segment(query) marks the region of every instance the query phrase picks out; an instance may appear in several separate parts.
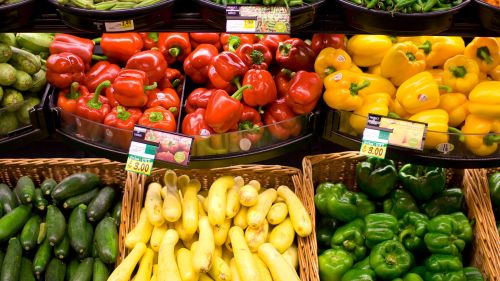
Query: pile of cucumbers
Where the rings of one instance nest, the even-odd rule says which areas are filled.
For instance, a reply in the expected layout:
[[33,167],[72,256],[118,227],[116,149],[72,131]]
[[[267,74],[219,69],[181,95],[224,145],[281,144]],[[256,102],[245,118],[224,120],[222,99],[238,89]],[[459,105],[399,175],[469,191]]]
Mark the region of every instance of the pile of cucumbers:
[[30,124],[29,111],[40,102],[39,93],[42,92],[46,85],[46,80],[42,56],[45,57],[49,52],[49,46],[53,39],[53,34],[33,33],[0,33],[0,136],[5,135],[19,128]]
[[121,213],[121,199],[114,187],[103,186],[98,175],[91,173],[77,173],[67,177],[58,183],[50,178],[45,179],[38,188],[29,176],[22,176],[13,189],[5,184],[0,184],[0,281],[31,281],[35,280],[58,281],[106,281],[119,253],[118,244],[118,230]]

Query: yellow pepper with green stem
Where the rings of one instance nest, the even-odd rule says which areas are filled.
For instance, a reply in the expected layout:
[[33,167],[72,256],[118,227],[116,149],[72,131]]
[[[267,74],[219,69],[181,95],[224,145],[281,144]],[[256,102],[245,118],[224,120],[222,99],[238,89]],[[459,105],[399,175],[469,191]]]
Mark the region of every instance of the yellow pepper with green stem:
[[484,118],[470,113],[466,119],[464,126],[462,128],[462,134],[463,132],[466,147],[474,154],[480,156],[487,156],[495,153],[498,149],[498,144],[500,141],[500,119]]
[[444,110],[448,113],[449,117],[449,125],[452,127],[456,127],[463,123],[468,114],[468,101],[467,96],[461,93],[445,93],[440,96],[440,103],[438,107],[439,108]]
[[480,83],[470,92],[469,97],[469,110],[471,114],[473,114],[484,117],[500,118],[500,81],[486,81]]
[[422,71],[424,71],[426,66],[424,52],[418,49],[417,45],[411,42],[404,42],[393,45],[385,55],[381,63],[381,72],[383,77],[390,79],[393,84],[397,86],[401,85],[405,81],[414,75]]
[[367,67],[375,65],[380,64],[385,54],[391,47],[393,43],[389,36],[381,35],[353,35],[348,41],[347,46],[347,50],[351,57],[353,62],[357,65],[361,67]]
[[315,72],[322,78],[324,78],[330,74],[339,70],[350,69],[352,66],[352,62],[350,57],[344,50],[340,49],[336,49],[331,47],[327,47],[320,52],[316,58],[314,65]]
[[424,42],[417,47],[424,51],[425,55],[426,67],[431,68],[441,66],[445,63],[447,59],[463,53],[465,49],[465,45],[464,41],[461,37],[453,36],[422,36],[421,41]]
[[389,94],[385,93],[374,93],[363,98],[362,105],[354,111],[349,118],[349,124],[354,130],[357,134],[362,134],[367,122],[367,118],[369,113],[385,116],[389,115],[389,105],[391,102],[391,98]]
[[470,58],[475,60],[479,67],[482,72],[488,72],[494,69],[500,62],[500,53],[499,55],[500,46],[496,38],[492,37],[476,37],[465,47],[464,55]]
[[467,94],[479,83],[479,67],[476,62],[476,61],[464,55],[457,55],[445,61],[444,67],[443,80],[443,84],[452,88],[452,90],[458,92],[462,93]]
[[407,113],[414,114],[424,110],[436,108],[439,104],[440,100],[440,94],[438,85],[430,72],[424,71],[413,76],[404,82],[398,89],[396,95],[396,99]]
[[427,127],[426,138],[424,144],[424,148],[431,149],[435,149],[440,144],[449,142],[448,130],[449,126],[448,125],[449,118],[448,114],[445,110],[439,109],[432,109],[428,110],[422,111],[410,117],[409,120],[418,122],[427,123]]

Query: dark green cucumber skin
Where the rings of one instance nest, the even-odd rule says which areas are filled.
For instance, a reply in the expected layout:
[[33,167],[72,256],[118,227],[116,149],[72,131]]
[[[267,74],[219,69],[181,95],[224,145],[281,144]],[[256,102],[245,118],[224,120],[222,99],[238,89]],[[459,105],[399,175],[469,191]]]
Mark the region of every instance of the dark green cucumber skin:
[[14,193],[12,191],[10,187],[5,184],[0,184],[0,202],[6,214],[10,212],[18,206],[18,202],[16,197]]
[[115,196],[115,190],[111,187],[108,186],[101,189],[96,197],[92,200],[88,206],[87,211],[87,217],[91,222],[95,222],[100,221],[111,207]]
[[41,211],[45,211],[48,205],[48,202],[43,195],[43,192],[41,188],[37,188],[35,189],[34,202],[34,207]]
[[86,192],[69,198],[63,203],[63,207],[66,209],[72,209],[76,207],[81,204],[87,204],[93,200],[98,194],[100,190],[96,188]]
[[95,232],[96,249],[100,259],[107,264],[111,264],[115,263],[119,252],[118,245],[118,234],[116,225],[114,219],[110,217],[105,217],[107,218],[102,219],[96,227]]
[[50,197],[52,190],[57,186],[57,182],[53,179],[52,178],[48,178],[44,180],[40,186],[45,197]]
[[0,242],[7,240],[18,233],[23,227],[25,223],[29,220],[31,213],[31,205],[21,205],[16,208],[12,211],[1,218],[0,219]]
[[76,173],[65,178],[52,190],[51,194],[52,198],[58,201],[63,201],[69,198],[86,192],[96,187],[100,180],[99,176],[95,174],[91,173]]
[[106,265],[98,258],[96,258],[95,260],[94,258],[93,273],[93,281],[106,281],[108,278],[110,273]]
[[91,224],[87,222],[86,217],[86,205],[80,205],[73,210],[69,218],[68,225],[68,232],[69,236],[70,244],[75,251],[79,254],[86,256],[90,253],[92,245],[93,232],[93,228]]
[[48,280],[53,281],[64,281],[65,276],[66,272],[66,264],[60,260],[56,258],[53,258],[48,265],[45,275],[45,280],[48,281]]
[[28,251],[36,247],[37,245],[37,240],[39,233],[40,229],[41,219],[39,215],[35,214],[26,222],[26,223],[23,228],[20,237],[20,241],[22,246],[24,250]]
[[121,214],[122,202],[120,201],[118,201],[113,208],[112,215],[112,216],[115,220],[115,224],[119,227],[119,226],[121,222]]
[[66,230],[66,221],[61,211],[54,205],[49,205],[47,208],[47,214],[46,218],[47,228],[47,237],[51,245],[53,246],[59,243],[64,237]]
[[19,280],[26,281],[34,281],[36,280],[32,270],[32,264],[31,260],[27,259],[28,258],[23,257],[21,261],[21,267],[20,276]]
[[28,204],[32,202],[34,197],[35,187],[33,182],[30,177],[26,176],[23,176],[18,179],[15,189],[14,187],[14,192],[18,198],[19,202],[23,203],[24,204]]
[[66,275],[66,279],[67,281],[71,281],[79,265],[79,263],[78,259],[72,258],[67,267]]
[[20,275],[22,255],[22,248],[20,243],[18,239],[14,237],[10,239],[7,248],[6,252],[2,266],[0,277],[0,281],[18,281]]
[[90,257],[85,259],[79,264],[79,265],[71,281],[91,281],[92,277],[94,260],[94,259]]
[[54,255],[61,260],[67,258],[69,254],[70,246],[68,234],[66,234],[61,242],[55,246],[54,247]]
[[39,247],[34,257],[33,262],[33,272],[38,276],[45,271],[51,259],[52,248],[49,242],[47,236],[44,241]]

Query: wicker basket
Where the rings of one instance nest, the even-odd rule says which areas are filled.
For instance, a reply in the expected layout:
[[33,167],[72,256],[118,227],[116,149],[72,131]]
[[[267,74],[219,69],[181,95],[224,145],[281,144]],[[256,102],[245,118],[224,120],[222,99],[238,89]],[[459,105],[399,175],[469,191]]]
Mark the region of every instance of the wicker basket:
[[[258,180],[261,184],[263,188],[276,188],[281,185],[286,185],[295,191],[314,221],[314,214],[315,210],[313,198],[313,190],[302,187],[302,178],[301,171],[295,168],[286,167],[274,165],[240,165],[225,168],[182,170],[174,171],[179,175],[187,175],[191,178],[197,178],[201,183],[202,189],[208,189],[213,181],[222,175],[241,176],[247,182],[252,179]],[[141,176],[133,173],[129,173],[123,199],[122,208],[122,219],[120,227],[120,244],[121,254],[119,258],[121,261],[127,253],[123,242],[126,234],[135,226],[138,220],[144,198],[144,193],[146,185],[151,181],[155,181],[162,182],[165,169],[159,169],[154,171],[150,177]],[[305,238],[298,238],[298,247],[300,274],[301,280],[306,281],[317,280],[311,271],[312,269],[309,265],[309,260],[317,257],[315,231],[311,235]]]
[[[468,207],[468,217],[475,219],[476,223],[474,227],[474,239],[472,245],[471,261],[473,265],[477,267],[492,281],[500,280],[500,251],[498,251],[499,243],[498,235],[494,222],[493,213],[490,200],[486,195],[485,185],[483,184],[485,177],[483,170],[464,170],[447,169],[447,182],[452,185],[463,186],[466,203]],[[324,181],[343,182],[349,187],[356,189],[355,172],[355,167],[358,162],[364,160],[364,156],[359,155],[359,152],[343,152],[339,153],[310,156],[305,157],[303,161],[304,181],[304,188],[307,190],[313,190],[316,185]],[[310,261],[315,280],[319,280],[319,269],[316,257]],[[317,252],[317,244],[314,244],[313,252]]]

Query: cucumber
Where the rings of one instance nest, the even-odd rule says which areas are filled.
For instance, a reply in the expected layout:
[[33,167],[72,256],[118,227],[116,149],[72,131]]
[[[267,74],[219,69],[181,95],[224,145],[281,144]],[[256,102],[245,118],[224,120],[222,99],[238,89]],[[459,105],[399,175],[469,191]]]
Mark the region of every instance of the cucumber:
[[92,201],[91,200],[95,198],[99,192],[99,188],[96,188],[86,192],[69,198],[63,203],[63,207],[66,209],[72,209],[76,207],[81,204],[87,204]]
[[45,271],[49,262],[50,262],[52,250],[51,246],[47,238],[46,238],[42,244],[39,247],[33,259],[33,272],[38,276]]
[[1,267],[2,265],[4,260],[5,254],[4,252],[0,250],[0,269],[1,271]]
[[30,217],[31,213],[31,205],[21,205],[9,213],[4,216],[0,219],[0,241],[6,241],[10,238],[18,233],[23,227]]
[[102,220],[99,223],[96,227],[95,232],[96,249],[98,253],[100,259],[107,264],[111,264],[115,263],[118,256],[119,251],[118,246],[118,237],[117,228],[114,219],[110,217],[107,217]]
[[108,279],[109,275],[109,271],[106,265],[98,258],[96,258],[95,260],[94,258],[93,271],[93,281],[105,281]]
[[44,180],[40,186],[41,190],[42,188],[43,193],[45,196],[49,196],[54,188],[57,186],[57,182],[53,179],[52,178],[48,178]]
[[70,247],[69,238],[67,234],[66,234],[61,242],[54,247],[54,255],[61,260],[66,258],[67,256],[68,258]]
[[15,189],[14,187],[14,192],[20,202],[24,204],[28,204],[32,202],[33,198],[34,198],[35,186],[33,182],[30,177],[26,176],[23,176],[18,179]]
[[44,198],[42,189],[41,188],[37,188],[35,189],[34,198],[34,204],[35,208],[41,211],[45,211],[47,207],[48,203],[48,201]]
[[92,244],[92,251],[91,256],[95,258],[98,258],[99,256],[96,245],[95,236],[94,234],[94,238]]
[[9,86],[15,83],[16,75],[16,68],[11,65],[7,63],[0,63],[0,85],[3,86]]
[[93,228],[90,224],[86,219],[86,211],[87,207],[84,205],[80,205],[73,210],[69,218],[68,225],[68,231],[70,243],[73,249],[80,254],[87,255],[91,252],[93,233]]
[[46,222],[47,226],[47,237],[51,245],[53,246],[59,243],[64,237],[66,230],[66,222],[63,214],[57,207],[53,205],[49,205],[47,208]]
[[31,88],[28,91],[28,92],[33,93],[37,93],[43,90],[46,85],[47,81],[46,80],[46,72],[42,69],[36,73],[32,75],[33,84]]
[[66,271],[66,267],[65,263],[60,260],[56,258],[53,258],[48,265],[47,270],[45,274],[45,280],[48,281],[64,281]]
[[47,231],[47,226],[45,222],[42,222],[40,225],[40,229],[39,234],[37,240],[37,244],[42,244],[45,239]]
[[50,45],[54,39],[54,35],[49,33],[17,33],[15,39],[16,37],[16,42],[18,46],[29,51],[30,52],[36,54],[43,52],[49,52]]
[[34,281],[36,280],[32,270],[32,261],[24,257],[22,257],[21,264],[20,276],[19,280],[26,281]]
[[12,46],[16,47],[17,45],[15,34],[16,33],[0,33],[0,42],[6,44],[10,46]]
[[11,48],[7,44],[1,43],[0,44],[0,63],[4,63],[8,61],[11,57],[12,56],[12,52]]
[[69,263],[66,270],[66,276],[65,280],[68,281],[69,281],[73,278],[76,271],[79,265],[79,263],[78,259],[73,258]]
[[14,84],[12,84],[12,87],[20,91],[26,91],[30,89],[33,85],[33,80],[30,74],[27,73],[21,70],[17,70],[16,73],[16,80]]
[[92,222],[101,220],[112,205],[114,198],[115,194],[115,190],[108,186],[100,190],[97,196],[92,200],[88,206],[87,211],[87,218]]
[[121,222],[121,213],[122,201],[118,201],[113,208],[112,212],[112,216],[115,220],[115,224],[119,227],[119,226]]
[[31,216],[31,217],[26,223],[23,228],[19,239],[22,246],[24,250],[28,251],[35,248],[36,245],[37,247],[37,240],[39,235],[40,229],[41,219],[39,215],[35,214]]
[[11,47],[12,51],[12,56],[8,63],[18,70],[21,70],[31,75],[37,73],[41,68],[41,61],[39,57],[29,52],[15,47]]
[[2,206],[5,212],[8,213],[10,212],[18,206],[18,202],[15,195],[14,194],[10,188],[5,184],[0,184],[0,204],[2,204]]
[[15,237],[10,239],[7,248],[5,256],[2,265],[0,277],[0,281],[16,281],[20,280],[19,278],[21,267],[22,252],[22,248],[20,243],[18,239]]
[[64,179],[53,189],[51,194],[52,198],[58,201],[63,201],[69,198],[86,192],[96,187],[100,180],[99,176],[95,174],[91,173],[87,173],[77,173],[69,176]]
[[90,257],[85,259],[79,264],[79,265],[71,281],[91,281],[93,270],[94,259]]
[[24,97],[22,93],[12,88],[5,88],[4,91],[4,96],[0,104],[4,107],[8,107],[7,110],[9,112],[16,112],[24,103]]

